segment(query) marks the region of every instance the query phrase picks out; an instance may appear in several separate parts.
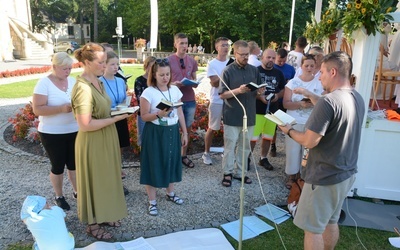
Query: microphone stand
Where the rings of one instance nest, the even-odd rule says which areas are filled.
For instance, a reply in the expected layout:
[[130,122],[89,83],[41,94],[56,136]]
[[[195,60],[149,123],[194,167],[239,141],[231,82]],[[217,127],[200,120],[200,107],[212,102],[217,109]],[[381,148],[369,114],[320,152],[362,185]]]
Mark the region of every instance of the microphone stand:
[[247,125],[247,116],[246,111],[243,105],[229,87],[218,74],[215,70],[214,71],[220,80],[225,86],[228,90],[233,96],[239,104],[243,110],[243,127],[242,131],[243,135],[242,150],[242,173],[240,193],[240,204],[239,225],[239,245],[237,249],[242,250],[243,226],[244,203],[244,189],[245,161],[245,150],[246,138],[248,130]]

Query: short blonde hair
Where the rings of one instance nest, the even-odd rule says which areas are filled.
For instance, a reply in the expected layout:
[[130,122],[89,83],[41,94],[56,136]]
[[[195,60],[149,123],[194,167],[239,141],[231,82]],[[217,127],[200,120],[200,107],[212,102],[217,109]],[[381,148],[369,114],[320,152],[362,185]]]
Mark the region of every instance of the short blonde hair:
[[73,59],[65,52],[60,52],[53,54],[53,55],[51,60],[53,65],[58,66],[71,66],[73,63]]

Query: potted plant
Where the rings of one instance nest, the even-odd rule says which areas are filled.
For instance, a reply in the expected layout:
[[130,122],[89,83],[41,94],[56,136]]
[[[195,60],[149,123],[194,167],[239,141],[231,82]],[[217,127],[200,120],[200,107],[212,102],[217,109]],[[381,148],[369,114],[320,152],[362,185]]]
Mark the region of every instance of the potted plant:
[[394,11],[397,9],[390,6],[394,5],[392,0],[350,0],[347,4],[343,17],[341,22],[344,35],[347,39],[352,39],[352,35],[355,31],[360,30],[365,31],[366,35],[376,35],[376,31],[381,32],[382,24],[385,20],[393,20],[393,17],[389,13]]

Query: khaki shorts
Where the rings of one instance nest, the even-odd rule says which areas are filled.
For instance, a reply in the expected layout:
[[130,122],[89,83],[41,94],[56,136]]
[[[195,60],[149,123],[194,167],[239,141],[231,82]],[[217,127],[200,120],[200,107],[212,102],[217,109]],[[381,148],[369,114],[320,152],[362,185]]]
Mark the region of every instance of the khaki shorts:
[[351,177],[337,184],[331,185],[313,185],[306,182],[304,185],[294,219],[294,224],[305,231],[317,234],[322,234],[328,224],[336,224],[339,219],[341,210],[343,203],[355,180],[355,176],[353,174]]
[[253,138],[252,136],[251,141],[257,141],[261,135],[262,139],[272,140],[275,134],[276,128],[276,124],[264,117],[264,115],[258,114],[256,114],[256,123],[254,127]]
[[210,103],[208,110],[209,110],[209,118],[208,127],[215,131],[220,130],[221,125],[221,121],[222,115],[223,104],[220,104]]

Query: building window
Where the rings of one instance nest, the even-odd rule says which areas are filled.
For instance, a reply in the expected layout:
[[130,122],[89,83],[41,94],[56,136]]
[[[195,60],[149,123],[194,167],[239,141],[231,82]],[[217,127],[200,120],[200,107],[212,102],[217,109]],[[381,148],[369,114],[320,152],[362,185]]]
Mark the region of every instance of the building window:
[[68,26],[68,37],[71,39],[75,38],[74,33],[74,27],[72,26]]

